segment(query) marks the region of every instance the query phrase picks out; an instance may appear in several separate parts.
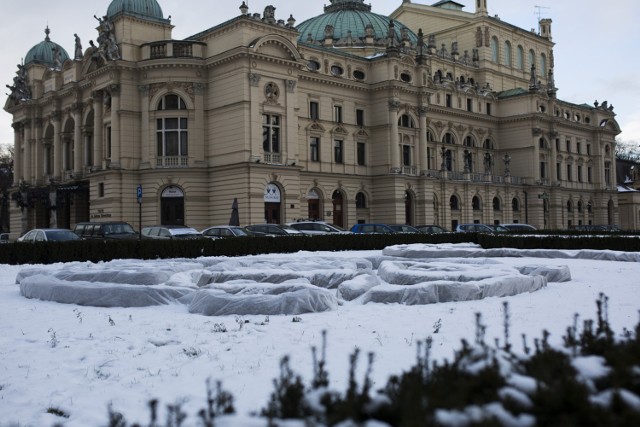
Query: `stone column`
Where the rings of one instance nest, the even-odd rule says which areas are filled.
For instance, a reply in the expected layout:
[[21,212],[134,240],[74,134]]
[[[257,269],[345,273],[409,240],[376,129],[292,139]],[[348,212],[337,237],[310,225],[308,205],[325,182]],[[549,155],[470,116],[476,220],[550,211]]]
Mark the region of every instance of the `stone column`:
[[23,146],[24,146],[23,170],[24,180],[27,182],[31,182],[32,178],[32,166],[31,133],[32,135],[31,129],[32,121],[28,119],[23,122],[24,124]]
[[110,168],[114,169],[118,169],[121,167],[120,160],[120,117],[119,113],[120,105],[120,85],[114,84],[110,86],[111,98],[111,145]]
[[42,137],[42,133],[43,123],[42,118],[35,118],[34,121],[34,126],[33,151],[32,151],[34,159],[33,164],[33,170],[32,170],[35,182],[39,182],[42,179],[44,171],[44,165],[43,161],[44,155],[44,146]]
[[417,164],[417,172],[419,176],[423,169],[426,170],[428,166],[428,161],[427,157],[428,153],[427,146],[427,128],[426,117],[427,109],[424,105],[418,108],[419,116],[419,140],[418,149],[416,154]]
[[22,127],[21,123],[16,122],[11,124],[14,130],[14,173],[13,171],[14,180],[13,178],[14,185],[18,185],[19,182],[22,177],[22,170],[21,135]]
[[93,160],[92,162],[94,170],[100,169],[102,164],[103,154],[103,126],[104,128],[103,119],[103,94],[101,91],[97,91],[92,94],[93,96],[94,122],[93,156]]
[[[140,152],[141,154],[140,167],[145,169],[150,168],[150,158],[154,145],[156,133],[149,130],[150,124],[149,101],[149,85],[141,85],[138,87],[141,98],[140,102],[142,106],[141,117],[141,134],[142,138],[140,142]],[[192,149],[191,145],[193,140],[190,136],[189,141],[189,153],[192,153]],[[189,123],[189,134],[193,130],[191,129],[191,123]]]
[[74,122],[73,147],[73,164],[71,168],[69,168],[73,170],[76,177],[80,177],[80,173],[83,169],[82,154],[83,153],[82,146],[82,131],[81,127],[82,115],[82,104],[76,103],[73,107],[72,111]]
[[400,171],[399,137],[398,128],[398,112],[400,104],[397,100],[391,100],[389,103],[390,138],[389,140],[390,144],[390,171],[393,172]]
[[53,124],[54,130],[53,153],[53,177],[59,180],[61,179],[62,165],[62,161],[61,118],[61,114],[59,111],[55,111],[52,115]]

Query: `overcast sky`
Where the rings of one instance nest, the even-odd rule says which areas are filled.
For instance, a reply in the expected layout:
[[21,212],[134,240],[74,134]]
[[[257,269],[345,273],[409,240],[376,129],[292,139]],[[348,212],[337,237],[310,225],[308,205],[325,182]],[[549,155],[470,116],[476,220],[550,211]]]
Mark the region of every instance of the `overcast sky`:
[[[489,13],[523,29],[537,28],[538,15],[553,19],[552,36],[555,43],[555,77],[559,98],[577,104],[607,101],[612,104],[622,131],[619,140],[640,142],[640,81],[637,76],[640,66],[640,27],[636,21],[640,16],[640,1],[636,0],[488,0]],[[4,0],[0,20],[0,81],[4,90],[2,100],[3,107],[8,90],[4,85],[12,83],[17,66],[30,48],[44,39],[44,29],[48,25],[51,31],[50,39],[64,47],[72,57],[74,49],[74,32],[79,35],[85,49],[97,36],[95,15],[102,17],[106,12],[111,0],[66,0],[62,2],[39,0]],[[165,16],[171,16],[174,39],[184,38],[221,23],[240,14],[238,8],[243,0],[159,0]],[[292,14],[298,23],[323,12],[323,5],[330,1],[296,0],[249,0],[250,13],[262,12],[265,6],[271,4],[276,7],[276,19],[286,19]],[[14,143],[10,115],[3,110],[0,114],[0,143]],[[401,4],[402,0],[370,0],[373,12],[388,15]],[[474,0],[456,0],[467,6],[464,10],[474,12]],[[415,3],[432,4],[437,0],[411,0]]]

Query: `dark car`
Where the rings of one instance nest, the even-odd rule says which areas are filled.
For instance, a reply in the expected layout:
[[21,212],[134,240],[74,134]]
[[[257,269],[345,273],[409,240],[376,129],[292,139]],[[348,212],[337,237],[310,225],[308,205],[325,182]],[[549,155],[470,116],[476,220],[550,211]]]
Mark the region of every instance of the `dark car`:
[[362,224],[356,224],[351,228],[351,232],[358,234],[362,234],[381,233],[391,234],[396,233],[391,227],[385,224],[364,223]]
[[403,224],[389,224],[389,227],[395,231],[397,233],[420,233],[420,230],[419,230],[415,227],[409,225]]
[[243,227],[235,226],[224,226],[215,226],[204,229],[201,233],[206,237],[217,239],[218,238],[243,237],[253,236],[253,233]]
[[154,226],[144,227],[141,232],[144,239],[200,239],[205,237],[200,232],[193,228],[185,226],[173,225],[160,225]]
[[427,225],[420,225],[416,226],[417,229],[424,233],[430,233],[428,234],[439,233],[444,233],[448,231],[445,228],[438,225],[433,224],[429,224]]
[[17,242],[32,243],[40,242],[63,241],[67,241],[80,240],[80,237],[69,229],[48,228],[42,229],[32,229],[16,240]]
[[505,233],[509,231],[508,229],[500,225],[486,224],[479,224],[473,223],[475,224],[461,224],[457,226],[456,231],[459,232],[468,232],[491,233]]
[[351,234],[350,232],[343,229],[335,225],[328,223],[324,221],[303,220],[290,223],[288,225],[300,231],[305,234],[314,235],[339,234]]
[[537,228],[531,225],[523,223],[512,223],[510,224],[500,224],[504,227],[511,232],[530,232],[537,231]]
[[9,243],[9,233],[0,233],[0,244]]
[[139,234],[135,231],[131,225],[125,222],[117,221],[111,221],[109,222],[81,222],[76,224],[73,231],[80,237],[84,239],[106,239],[110,240],[135,239],[139,239]]
[[259,236],[285,236],[290,235],[303,236],[304,234],[300,231],[287,225],[275,224],[256,224],[245,227],[250,231]]

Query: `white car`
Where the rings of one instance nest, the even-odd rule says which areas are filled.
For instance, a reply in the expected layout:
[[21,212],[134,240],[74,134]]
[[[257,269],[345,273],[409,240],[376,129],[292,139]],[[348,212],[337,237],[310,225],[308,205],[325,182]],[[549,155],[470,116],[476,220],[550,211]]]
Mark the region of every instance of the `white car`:
[[341,234],[350,234],[352,233],[333,224],[329,224],[323,221],[298,221],[296,222],[288,223],[289,226],[295,229],[300,231],[305,234],[312,235]]

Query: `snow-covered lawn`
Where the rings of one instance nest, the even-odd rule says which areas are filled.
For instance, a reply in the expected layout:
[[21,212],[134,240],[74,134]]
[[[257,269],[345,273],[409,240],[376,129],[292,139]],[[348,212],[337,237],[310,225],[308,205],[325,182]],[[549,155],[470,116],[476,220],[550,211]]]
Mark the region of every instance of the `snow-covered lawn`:
[[[463,338],[473,342],[475,331],[475,313],[480,312],[487,327],[487,342],[503,338],[503,301],[509,301],[512,342],[517,352],[523,348],[519,337],[525,333],[530,343],[546,329],[551,333],[550,344],[558,344],[577,312],[581,319],[596,317],[596,301],[601,292],[609,297],[608,317],[614,331],[620,333],[637,325],[640,306],[640,265],[635,254],[605,252],[553,251],[502,252],[481,250],[471,245],[411,245],[381,251],[307,253],[219,259],[143,261],[128,260],[97,264],[81,263],[47,266],[0,266],[0,425],[50,426],[57,422],[73,427],[106,425],[107,405],[124,414],[129,422],[148,422],[148,400],[158,398],[161,406],[180,402],[189,416],[186,426],[197,425],[195,414],[205,406],[206,379],[218,380],[234,395],[237,414],[224,420],[218,425],[265,425],[265,420],[250,417],[266,406],[283,355],[290,355],[292,368],[308,380],[312,374],[311,346],[321,346],[322,330],[328,333],[328,368],[332,389],[345,390],[349,366],[348,355],[357,347],[364,353],[375,352],[374,389],[384,386],[389,375],[398,374],[415,362],[418,341],[432,335],[434,359],[449,359]],[[68,419],[47,413],[49,407],[66,412]],[[15,278],[22,282],[22,293],[46,299],[24,298]],[[210,316],[197,313],[244,313]]]

